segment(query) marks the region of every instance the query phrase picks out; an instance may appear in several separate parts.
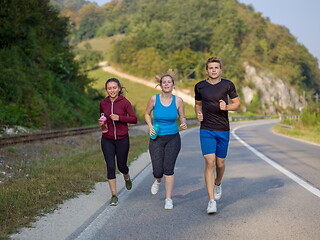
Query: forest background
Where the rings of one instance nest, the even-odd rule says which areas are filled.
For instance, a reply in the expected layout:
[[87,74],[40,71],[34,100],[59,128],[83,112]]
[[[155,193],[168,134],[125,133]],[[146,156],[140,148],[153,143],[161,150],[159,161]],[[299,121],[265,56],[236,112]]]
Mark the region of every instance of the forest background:
[[[241,99],[243,87],[253,85],[244,79],[245,72],[243,63],[247,62],[256,68],[266,70],[280,78],[308,101],[308,107],[304,107],[305,122],[318,125],[319,108],[313,96],[318,96],[320,86],[320,72],[317,59],[309,53],[305,46],[299,43],[286,27],[273,24],[250,6],[239,3],[235,0],[115,0],[109,2],[102,7],[84,0],[58,0],[46,1],[32,0],[12,1],[4,0],[1,5],[0,52],[0,123],[3,128],[17,125],[37,129],[52,129],[85,126],[96,124],[98,103],[106,94],[102,91],[93,87],[96,79],[91,76],[99,61],[106,60],[115,67],[131,74],[149,79],[173,69],[180,89],[193,94],[193,87],[196,82],[205,78],[204,63],[209,56],[219,56],[224,62],[224,77],[232,80],[236,84]],[[246,110],[237,113],[242,115],[255,114],[262,114],[259,99],[259,93],[250,104],[242,103]],[[274,114],[300,114],[299,109],[284,109],[279,106]],[[93,44],[102,39],[104,44]]]

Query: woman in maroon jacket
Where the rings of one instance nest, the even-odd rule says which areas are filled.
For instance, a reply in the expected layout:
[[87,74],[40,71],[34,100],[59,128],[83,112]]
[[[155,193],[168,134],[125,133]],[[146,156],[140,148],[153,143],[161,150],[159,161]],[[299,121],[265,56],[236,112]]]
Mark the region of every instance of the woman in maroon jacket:
[[124,177],[126,187],[129,191],[132,187],[132,183],[129,174],[129,169],[127,165],[127,160],[129,149],[128,123],[137,124],[137,117],[130,102],[122,95],[122,88],[118,79],[114,78],[111,78],[106,81],[105,88],[109,96],[100,102],[100,116],[102,112],[106,118],[106,122],[99,121],[100,125],[106,124],[108,128],[107,132],[102,134],[101,145],[107,168],[107,176],[110,189],[112,196],[110,202],[110,206],[116,206],[118,202],[116,187],[116,172],[115,155],[117,160],[117,167]]

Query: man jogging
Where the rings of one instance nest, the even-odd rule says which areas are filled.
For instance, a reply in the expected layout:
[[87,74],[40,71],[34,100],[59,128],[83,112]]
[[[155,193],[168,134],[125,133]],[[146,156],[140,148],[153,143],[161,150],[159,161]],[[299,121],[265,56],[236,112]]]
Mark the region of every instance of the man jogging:
[[[228,146],[230,133],[230,129],[228,117],[228,111],[234,111],[240,109],[240,101],[234,85],[231,81],[220,77],[222,73],[221,60],[215,57],[210,57],[206,63],[206,73],[208,77],[207,79],[199,82],[195,85],[195,110],[198,119],[201,123],[200,132],[200,140],[202,152],[205,160],[205,167],[204,176],[209,199],[207,210],[207,214],[215,213],[217,209],[215,200],[219,200],[222,193],[222,187],[221,183],[225,168],[225,159],[227,155]],[[228,97],[230,98],[232,103],[228,105]]]

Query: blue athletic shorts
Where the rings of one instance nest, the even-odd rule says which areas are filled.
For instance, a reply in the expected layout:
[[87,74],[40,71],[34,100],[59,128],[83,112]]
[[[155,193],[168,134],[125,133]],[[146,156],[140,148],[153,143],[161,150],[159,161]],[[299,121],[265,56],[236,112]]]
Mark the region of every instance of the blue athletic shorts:
[[214,131],[202,129],[200,129],[200,140],[202,152],[203,155],[212,154],[216,154],[217,157],[222,158],[226,158],[228,149],[228,145],[230,136],[230,131]]

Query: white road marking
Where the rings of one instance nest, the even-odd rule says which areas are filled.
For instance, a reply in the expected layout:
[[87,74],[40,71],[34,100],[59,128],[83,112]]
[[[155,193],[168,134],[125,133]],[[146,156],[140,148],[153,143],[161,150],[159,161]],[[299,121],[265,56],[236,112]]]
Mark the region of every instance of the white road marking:
[[251,151],[260,158],[269,164],[288,177],[303,187],[307,190],[315,195],[320,198],[320,190],[311,185],[293,173],[289,171],[283,167],[254,148],[241,139],[240,137],[236,135],[235,131],[241,128],[245,127],[252,126],[252,124],[248,125],[239,126],[232,130],[233,135],[237,140]]

